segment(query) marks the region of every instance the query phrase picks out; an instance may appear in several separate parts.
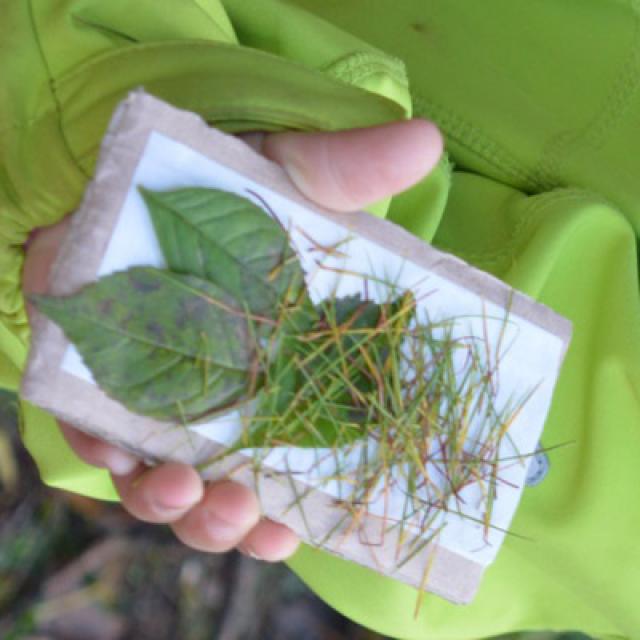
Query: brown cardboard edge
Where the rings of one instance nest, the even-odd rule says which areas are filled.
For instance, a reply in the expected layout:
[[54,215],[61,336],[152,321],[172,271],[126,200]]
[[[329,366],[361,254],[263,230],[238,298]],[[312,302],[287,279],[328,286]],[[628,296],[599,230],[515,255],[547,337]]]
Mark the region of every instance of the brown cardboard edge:
[[[126,194],[121,192],[120,198],[112,197],[125,174],[130,181],[143,153],[146,142],[135,149],[118,143],[123,134],[118,124],[123,112],[116,112],[101,145],[101,151],[95,173],[102,181],[93,180],[89,183],[77,213],[72,216],[70,226],[52,265],[47,293],[60,296],[69,295],[94,280],[118,219]],[[77,414],[72,413],[68,402],[57,403],[51,396],[63,398],[71,388],[79,394],[89,386],[85,383],[78,385],[79,379],[59,369],[69,342],[59,327],[34,309],[32,316],[32,342],[20,390],[22,397],[55,414],[79,428],[86,430],[86,420],[78,421]],[[122,432],[132,427],[131,422],[137,423],[136,431],[147,437],[159,431],[168,433],[166,424],[130,413],[96,387],[90,386],[95,392],[93,405],[117,417],[119,432],[94,427],[90,433],[126,449],[150,462],[165,459],[187,462],[200,459],[214,445],[211,441],[192,432],[187,445],[183,437],[167,436],[157,439],[155,455],[150,455],[149,450],[124,436]],[[56,386],[55,381],[61,382],[54,396],[53,391]]]
[[[568,321],[520,292],[515,292],[499,280],[479,271],[460,260],[426,245],[396,225],[361,212],[341,214],[321,208],[298,192],[280,167],[256,153],[240,140],[209,128],[197,115],[175,109],[140,91],[130,95],[117,109],[104,141],[96,173],[101,179],[90,186],[53,268],[50,292],[56,295],[70,294],[94,279],[122,205],[122,200],[110,197],[116,187],[130,181],[152,131],[156,131],[186,144],[202,154],[254,180],[380,245],[393,250],[408,259],[504,307],[511,298],[511,311],[559,337],[567,346],[572,329]],[[126,433],[113,433],[112,429],[102,429],[95,425],[95,407],[101,407],[101,414],[111,416],[126,413],[143,433],[153,433],[163,423],[131,414],[97,388],[59,370],[60,363],[68,342],[56,325],[37,313],[34,319],[34,340],[22,389],[25,398],[88,431],[122,446],[150,460],[175,459],[191,462],[204,460],[220,447],[194,433],[188,454],[184,442],[178,443],[175,434],[153,442],[133,443]],[[435,550],[436,554],[425,589],[458,603],[471,602],[485,567],[433,543],[395,576],[416,587],[421,585],[422,575],[417,563]],[[361,545],[352,534],[339,549],[327,547],[331,552],[382,572],[369,546]],[[73,389],[79,398],[89,390],[94,391],[90,414],[57,398],[64,389]],[[314,511],[335,512],[330,497],[313,490]],[[283,520],[305,540],[311,541],[300,523],[291,518]],[[278,504],[265,505],[265,514],[278,520]],[[246,464],[247,457],[238,454],[226,462],[232,466]],[[364,519],[364,527],[380,526],[380,518],[370,516]],[[251,486],[256,479],[240,475],[235,478]],[[281,490],[268,493],[280,499],[287,493]],[[127,431],[131,424],[124,418],[120,423]],[[127,139],[127,145],[119,145],[121,139]]]

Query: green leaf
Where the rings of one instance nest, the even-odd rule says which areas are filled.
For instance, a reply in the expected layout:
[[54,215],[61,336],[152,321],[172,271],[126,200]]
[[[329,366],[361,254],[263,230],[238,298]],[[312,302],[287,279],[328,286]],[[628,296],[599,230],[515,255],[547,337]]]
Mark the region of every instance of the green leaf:
[[303,273],[298,259],[290,245],[288,235],[278,222],[250,200],[230,192],[207,188],[187,188],[162,192],[139,188],[147,205],[160,245],[171,271],[191,274],[214,283],[238,300],[243,301],[252,313],[273,318],[278,317],[281,303],[285,300],[295,300],[304,287]]
[[232,405],[248,393],[255,358],[254,329],[238,302],[219,287],[195,276],[176,274],[152,268],[137,267],[104,277],[70,297],[31,296],[37,308],[57,323],[76,346],[100,387],[108,394],[134,412],[161,419],[191,420]]

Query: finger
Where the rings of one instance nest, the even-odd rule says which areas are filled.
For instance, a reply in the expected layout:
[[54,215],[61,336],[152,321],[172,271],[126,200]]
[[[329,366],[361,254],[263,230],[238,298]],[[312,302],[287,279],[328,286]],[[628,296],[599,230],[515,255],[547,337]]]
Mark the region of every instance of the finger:
[[63,435],[72,449],[82,460],[91,465],[109,470],[113,475],[124,475],[132,473],[139,463],[138,459],[133,455],[115,446],[87,434],[64,422],[58,422]]
[[286,132],[269,134],[262,139],[261,151],[264,155],[281,164],[296,185],[308,198],[325,207],[339,211],[354,211],[383,198],[405,190],[428,174],[438,162],[443,150],[442,136],[434,124],[421,118],[384,124],[380,126],[334,132]]
[[[61,244],[68,230],[70,218],[66,217],[57,224],[44,228],[39,229],[32,233],[26,244],[26,255],[22,280],[25,293],[45,293],[48,285],[48,276]],[[129,474],[138,464],[138,460],[132,455],[110,444],[88,435],[63,422],[59,422],[60,430],[70,446],[81,459],[89,464],[102,468],[108,469],[116,475]],[[26,310],[31,311],[29,304]]]
[[150,469],[140,466],[130,474],[123,476],[112,476],[114,485],[126,510],[135,517],[146,522],[159,523],[170,523],[178,520],[201,500],[204,492],[203,483],[196,470],[184,464],[170,462]]
[[255,494],[245,486],[229,481],[222,481],[207,488],[203,500],[180,520],[172,525],[172,529],[181,541],[198,550],[209,552],[225,552],[236,546],[259,521],[259,505]]
[[290,529],[284,525],[265,519],[258,524],[252,529],[238,546],[238,550],[254,558],[271,562],[281,561],[291,556],[298,548],[300,541],[296,534]]
[[[66,217],[58,223],[48,227],[35,230],[30,236],[25,246],[26,251],[22,277],[22,284],[24,292],[28,294],[35,293],[45,293],[48,285],[48,277],[53,263],[57,255],[60,246],[68,230],[70,218]],[[27,310],[30,311],[30,305],[27,305]]]

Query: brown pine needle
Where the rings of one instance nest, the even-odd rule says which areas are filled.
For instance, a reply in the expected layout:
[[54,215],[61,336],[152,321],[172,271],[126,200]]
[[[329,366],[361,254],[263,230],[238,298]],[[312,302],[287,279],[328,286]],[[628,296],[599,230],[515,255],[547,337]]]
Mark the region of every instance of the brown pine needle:
[[[485,540],[492,529],[492,508],[502,481],[499,475],[503,462],[511,456],[499,456],[504,439],[537,387],[527,391],[518,403],[497,407],[498,368],[508,320],[505,316],[495,351],[490,347],[488,318],[483,311],[481,336],[453,336],[458,317],[416,320],[416,299],[410,294],[399,294],[388,281],[389,298],[378,304],[379,314],[376,324],[361,326],[371,303],[363,299],[346,319],[338,321],[335,299],[323,302],[319,307],[321,321],[294,336],[289,331],[299,305],[283,305],[273,333],[264,345],[256,338],[256,371],[251,387],[257,390],[257,410],[247,420],[242,446],[266,451],[278,446],[313,446],[327,449],[337,465],[334,473],[323,478],[323,482],[337,481],[342,493],[344,483],[350,491],[333,502],[344,514],[320,542],[339,550],[349,536],[358,534],[362,544],[371,547],[383,545],[387,533],[396,528],[395,565],[399,569],[431,544],[444,525],[434,530],[435,517],[445,511],[482,524]],[[287,476],[294,498],[288,509],[298,509],[311,540],[314,535],[303,503],[314,487],[308,484],[302,491],[290,472]],[[482,497],[481,520],[465,513],[462,490],[476,484]],[[358,442],[362,444],[356,468],[349,472],[341,467],[341,453]],[[418,615],[435,553],[427,554],[415,611]],[[373,516],[381,522],[380,541],[366,540],[366,524]],[[391,494],[399,490],[405,497],[401,514],[391,513]],[[274,361],[273,355],[286,337],[291,356]],[[382,499],[383,517],[371,515],[371,503]],[[286,403],[280,399],[287,388]],[[364,280],[367,292],[370,276]],[[263,462],[256,458],[256,470]],[[367,440],[375,445],[370,451]]]

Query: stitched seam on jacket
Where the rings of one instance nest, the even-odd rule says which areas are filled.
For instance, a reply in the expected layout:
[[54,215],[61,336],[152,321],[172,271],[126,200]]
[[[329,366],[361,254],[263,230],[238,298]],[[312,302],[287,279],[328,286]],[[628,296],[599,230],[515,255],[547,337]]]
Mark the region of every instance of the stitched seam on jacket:
[[57,118],[56,120],[61,139],[69,157],[74,165],[81,174],[87,178],[90,177],[82,168],[76,160],[68,143],[62,123],[62,108],[56,93],[56,89],[53,77],[46,58],[38,30],[35,21],[33,10],[33,0],[28,0],[28,10],[36,44],[38,50],[49,82],[49,88],[55,107]]
[[405,88],[409,87],[404,61],[389,55],[385,55],[369,52],[360,51],[354,53],[350,53],[321,67],[320,71],[352,82],[356,82],[376,73],[385,73],[393,80]]
[[538,222],[538,218],[533,217],[538,215],[553,205],[557,204],[576,203],[587,203],[591,204],[604,205],[615,209],[615,207],[603,197],[580,189],[568,189],[566,190],[553,192],[546,194],[540,195],[530,207],[525,209],[529,213],[526,217],[522,216],[514,227],[512,235],[512,249],[515,249],[522,239],[522,237],[530,232],[532,226]]
[[[485,262],[491,262],[495,263],[513,257],[524,236],[528,235],[539,222],[539,216],[548,209],[557,204],[561,204],[585,202],[603,204],[584,194],[573,192],[560,195],[550,196],[546,198],[538,200],[529,207],[525,208],[526,217],[522,217],[515,226],[508,243],[504,249],[486,254],[484,258]],[[481,256],[473,256],[478,258]]]
[[413,100],[414,111],[418,114],[431,118],[441,127],[448,137],[467,150],[476,155],[503,173],[513,178],[519,183],[525,182],[529,190],[545,191],[560,185],[545,182],[534,175],[532,171],[514,158],[507,149],[491,138],[478,127],[457,114],[430,99],[425,98],[414,90]]
[[555,137],[547,146],[534,170],[536,177],[542,181],[551,181],[558,180],[560,174],[566,165],[579,150],[586,147],[595,150],[601,146],[606,136],[628,111],[632,101],[640,88],[640,0],[628,0],[630,9],[633,15],[635,28],[630,50],[611,91],[603,101],[602,105],[588,123],[580,130],[567,131]]
[[[387,70],[383,65],[372,63],[357,68],[354,64],[353,68],[344,67],[335,68],[331,66],[321,70],[330,76],[352,84],[359,82],[371,76],[381,74],[387,74]],[[403,87],[407,88],[406,83],[401,83]],[[392,80],[397,81],[394,77]]]
[[513,257],[514,253],[520,244],[524,236],[530,233],[532,227],[538,223],[540,214],[555,204],[577,203],[582,202],[609,206],[615,208],[605,197],[582,190],[568,189],[540,195],[530,201],[528,205],[524,207],[521,217],[511,233],[506,246],[500,249],[486,252],[464,252],[444,246],[438,244],[438,249],[455,254],[464,259],[477,264],[496,264]]
[[[30,329],[26,312],[24,296],[22,292],[20,281],[7,280],[0,282],[1,293],[0,298],[0,320],[10,332],[14,334],[20,342],[25,343]],[[24,261],[24,257],[18,248],[10,244],[1,243],[0,250],[11,274],[14,268],[21,270]]]

